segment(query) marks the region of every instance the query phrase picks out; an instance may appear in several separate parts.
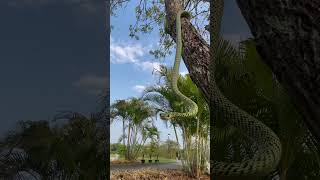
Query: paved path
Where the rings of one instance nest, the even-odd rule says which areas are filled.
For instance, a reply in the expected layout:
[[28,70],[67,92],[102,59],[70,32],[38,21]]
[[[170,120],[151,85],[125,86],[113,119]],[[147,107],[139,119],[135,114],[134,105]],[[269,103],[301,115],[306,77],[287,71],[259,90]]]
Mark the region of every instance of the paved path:
[[180,169],[182,168],[181,163],[177,162],[167,163],[154,164],[156,163],[149,164],[148,162],[144,164],[140,164],[124,165],[111,165],[110,169],[112,170],[110,171],[118,171],[131,170],[135,170],[145,168],[165,169]]

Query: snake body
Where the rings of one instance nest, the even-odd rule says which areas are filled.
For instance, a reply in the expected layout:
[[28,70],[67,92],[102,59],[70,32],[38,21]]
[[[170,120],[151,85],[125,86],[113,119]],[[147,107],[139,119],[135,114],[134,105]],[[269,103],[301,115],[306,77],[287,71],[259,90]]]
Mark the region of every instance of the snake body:
[[[230,125],[234,127],[258,144],[258,150],[251,159],[239,162],[225,163],[227,162],[211,162],[211,173],[217,175],[265,175],[275,170],[280,160],[281,154],[281,144],[279,139],[275,133],[271,129],[255,118],[235,105],[226,98],[219,89],[214,77],[215,67],[214,61],[213,61],[210,68],[211,91],[210,104],[210,108],[214,108],[212,116],[216,114],[223,114],[224,120]],[[188,112],[167,112],[159,114],[161,118],[167,120],[177,118],[185,118],[195,116],[198,111],[198,107],[196,103],[181,93],[177,86],[177,81],[179,74],[179,68],[182,49],[181,26],[181,16],[189,13],[184,11],[178,11],[176,18],[176,53],[173,71],[172,89],[174,93],[182,99],[190,109]],[[217,51],[219,39],[220,24],[223,12],[223,0],[213,0],[211,7],[212,14],[216,19],[210,24],[211,30],[213,33],[211,37],[212,57],[210,58],[219,58]]]
[[182,48],[181,26],[181,17],[185,17],[190,18],[189,13],[185,11],[180,11],[177,13],[176,22],[176,42],[177,40],[175,59],[173,68],[172,73],[172,84],[171,84],[173,92],[180,98],[182,99],[189,108],[189,112],[171,112],[161,113],[160,116],[162,119],[167,120],[178,118],[184,118],[193,117],[197,115],[198,111],[198,107],[196,103],[186,96],[180,92],[177,86],[177,83],[179,75],[179,70],[181,58]]

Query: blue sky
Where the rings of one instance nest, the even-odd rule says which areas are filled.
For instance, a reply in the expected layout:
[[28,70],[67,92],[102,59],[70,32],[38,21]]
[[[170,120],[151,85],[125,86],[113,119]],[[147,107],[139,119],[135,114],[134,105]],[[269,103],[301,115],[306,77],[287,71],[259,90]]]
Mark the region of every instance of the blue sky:
[[[152,56],[147,52],[151,49],[156,47],[159,40],[158,32],[156,31],[150,34],[143,34],[138,41],[129,37],[129,25],[135,23],[135,14],[134,9],[136,5],[137,1],[131,1],[126,8],[119,9],[117,12],[117,17],[111,17],[111,23],[114,28],[111,32],[111,38],[110,55],[111,59],[110,74],[110,97],[111,103],[119,99],[126,99],[130,97],[139,97],[144,88],[148,86],[157,83],[157,78],[152,73],[153,68],[157,68],[159,64],[159,61],[154,61]],[[234,1],[227,1],[225,5],[225,13],[222,25],[222,33],[225,38],[235,43],[242,39],[250,36],[249,30]],[[164,123],[159,120],[155,123],[161,132],[160,140],[165,141],[167,138],[167,134],[170,133],[170,139],[175,139],[173,129],[165,127]],[[111,143],[117,142],[121,134],[122,124],[117,122],[111,125],[110,138]],[[172,66],[174,55],[165,58],[165,62],[167,65]],[[187,73],[187,68],[182,64],[180,70],[181,73]]]

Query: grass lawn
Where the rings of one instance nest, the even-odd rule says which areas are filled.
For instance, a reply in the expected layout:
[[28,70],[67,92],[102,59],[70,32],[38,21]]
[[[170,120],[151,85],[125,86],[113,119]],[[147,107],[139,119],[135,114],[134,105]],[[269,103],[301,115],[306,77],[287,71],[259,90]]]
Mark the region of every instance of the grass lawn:
[[116,157],[117,154],[110,154],[110,157]]
[[[159,159],[159,163],[161,164],[162,163],[173,163],[177,161],[174,159],[170,159],[162,157],[157,158]],[[125,158],[123,157],[119,157],[119,159],[115,163],[119,164],[117,163],[121,163],[121,161],[125,162]],[[142,157],[138,157],[136,160],[137,163],[141,163],[141,161]],[[144,160],[145,158],[145,163],[149,163],[148,160],[149,160],[149,156],[147,159],[145,156]],[[155,163],[156,157],[153,157],[152,159],[152,163]],[[127,162],[127,163],[131,164],[128,162]],[[111,154],[110,156],[112,156]]]

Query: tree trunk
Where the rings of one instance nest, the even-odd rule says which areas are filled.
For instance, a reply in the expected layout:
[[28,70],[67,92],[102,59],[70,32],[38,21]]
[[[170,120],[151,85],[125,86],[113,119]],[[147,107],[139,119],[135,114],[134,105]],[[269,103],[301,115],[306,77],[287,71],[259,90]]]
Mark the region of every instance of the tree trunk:
[[127,146],[126,151],[127,149],[126,155],[127,153],[127,160],[131,160],[130,153],[130,144],[131,130],[131,124],[129,123],[128,131]]
[[180,149],[180,146],[177,134],[176,127],[174,124],[173,126],[176,139],[179,149]]
[[199,160],[199,139],[200,141],[199,134],[199,116],[197,119],[197,128],[196,133],[197,131],[196,136],[196,178],[199,178],[200,174],[199,174],[200,172],[199,167],[200,167],[199,163],[200,165]]
[[125,147],[125,119],[123,119],[122,123],[123,122],[122,126],[123,130],[122,128],[123,133],[122,131],[123,139],[123,144]]
[[320,1],[318,0],[262,0],[237,0],[238,5],[251,30],[257,44],[257,49],[263,60],[272,70],[276,74],[277,78],[286,89],[293,100],[297,108],[303,114],[305,122],[308,126],[314,136],[320,141]]

